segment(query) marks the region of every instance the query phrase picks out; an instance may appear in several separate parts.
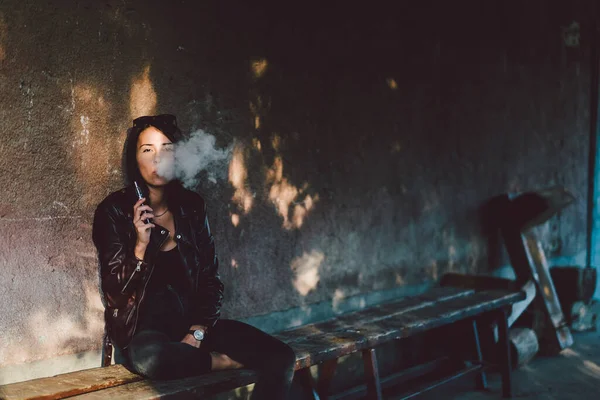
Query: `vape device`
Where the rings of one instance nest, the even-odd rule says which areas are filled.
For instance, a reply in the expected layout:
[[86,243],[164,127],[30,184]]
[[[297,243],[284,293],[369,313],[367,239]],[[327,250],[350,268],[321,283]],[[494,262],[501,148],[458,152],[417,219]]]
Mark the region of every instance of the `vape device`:
[[[138,184],[137,181],[134,180],[134,186],[135,190],[138,200],[144,198],[141,188]],[[146,224],[151,223],[150,219],[147,219],[144,221]],[[145,203],[142,203],[142,205],[145,205]],[[145,214],[145,211],[144,212]]]

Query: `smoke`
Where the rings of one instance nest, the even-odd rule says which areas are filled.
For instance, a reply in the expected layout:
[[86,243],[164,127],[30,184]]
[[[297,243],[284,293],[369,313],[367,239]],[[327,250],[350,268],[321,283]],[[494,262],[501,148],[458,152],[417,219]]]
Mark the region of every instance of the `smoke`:
[[210,182],[216,183],[218,179],[225,179],[227,172],[227,167],[232,151],[232,145],[222,150],[215,147],[216,138],[200,129],[191,133],[189,139],[176,143],[174,149],[174,157],[170,158],[164,157],[158,163],[157,173],[162,176],[169,179],[178,178],[186,188],[191,189],[196,187],[200,178],[199,175],[202,171],[206,171]]

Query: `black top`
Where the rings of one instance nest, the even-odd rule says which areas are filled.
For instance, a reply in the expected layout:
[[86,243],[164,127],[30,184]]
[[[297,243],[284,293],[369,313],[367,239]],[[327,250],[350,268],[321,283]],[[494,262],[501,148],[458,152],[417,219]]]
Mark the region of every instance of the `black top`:
[[143,301],[141,305],[137,331],[148,329],[158,330],[171,335],[186,329],[190,327],[189,308],[189,300],[191,289],[191,281],[185,271],[178,248],[176,247],[168,251],[159,251],[152,275],[148,281]]
[[186,274],[177,246],[172,249],[167,251],[160,251],[157,257],[154,269],[145,292],[154,293],[164,291],[164,288],[171,287],[181,294],[187,293],[190,289],[190,278]]

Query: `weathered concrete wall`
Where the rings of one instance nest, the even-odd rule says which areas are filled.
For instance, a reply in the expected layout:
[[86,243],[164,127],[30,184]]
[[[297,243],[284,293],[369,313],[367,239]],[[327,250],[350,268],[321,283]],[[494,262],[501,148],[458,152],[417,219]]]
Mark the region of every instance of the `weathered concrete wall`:
[[586,42],[565,44],[562,29],[577,20],[585,39],[586,2],[531,2],[496,1],[423,2],[401,6],[396,2],[352,8],[309,2],[292,7],[285,3],[114,1],[99,2],[2,0],[0,9],[0,185],[3,189],[0,204],[0,367],[98,348],[102,329],[101,304],[97,293],[96,258],[91,239],[91,216],[98,201],[121,185],[120,152],[130,119],[146,113],[175,112],[184,130],[202,128],[215,135],[220,146],[236,145],[226,179],[212,183],[205,178],[197,189],[207,198],[226,288],[225,317],[241,318],[372,291],[433,281],[446,271],[489,271],[488,242],[480,227],[479,208],[491,195],[563,183],[578,196],[579,201],[542,229],[552,257],[580,257],[585,249],[589,69]]

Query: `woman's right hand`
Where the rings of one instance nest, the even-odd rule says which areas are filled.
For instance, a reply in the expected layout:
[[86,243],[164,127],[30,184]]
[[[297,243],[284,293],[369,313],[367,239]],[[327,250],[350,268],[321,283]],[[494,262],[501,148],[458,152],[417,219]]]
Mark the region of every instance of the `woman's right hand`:
[[150,239],[151,229],[156,226],[152,223],[146,223],[145,220],[154,217],[152,208],[147,205],[142,205],[146,198],[142,198],[135,203],[133,209],[133,222],[136,229],[137,238],[136,243],[135,252],[137,258],[142,259]]

